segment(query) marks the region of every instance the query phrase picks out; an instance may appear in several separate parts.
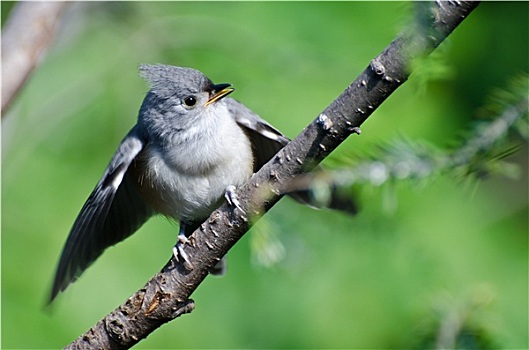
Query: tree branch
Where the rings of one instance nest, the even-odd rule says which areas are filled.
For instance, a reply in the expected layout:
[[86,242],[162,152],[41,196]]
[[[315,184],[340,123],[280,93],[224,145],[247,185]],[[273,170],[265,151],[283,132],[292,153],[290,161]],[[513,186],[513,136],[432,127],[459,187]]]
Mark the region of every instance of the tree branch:
[[69,2],[21,2],[16,5],[2,31],[2,93],[1,114],[3,118],[10,104],[43,56],[46,50],[52,43],[60,17]]
[[190,271],[171,259],[161,271],[150,279],[145,286],[66,348],[70,349],[122,349],[131,347],[164,323],[192,310],[195,304],[188,298],[208,274],[208,270],[215,265],[257,220],[281,198],[281,189],[296,176],[312,169],[352,133],[359,133],[359,127],[387,97],[406,81],[410,73],[408,69],[411,60],[419,55],[428,54],[436,47],[459,25],[478,4],[477,2],[438,2],[428,4],[425,18],[421,18],[421,28],[402,32],[381,54],[377,56],[352,84],[291,142],[245,184],[239,190],[239,201],[244,213],[225,204],[211,214],[209,218],[190,238],[190,244],[183,246],[193,267]]

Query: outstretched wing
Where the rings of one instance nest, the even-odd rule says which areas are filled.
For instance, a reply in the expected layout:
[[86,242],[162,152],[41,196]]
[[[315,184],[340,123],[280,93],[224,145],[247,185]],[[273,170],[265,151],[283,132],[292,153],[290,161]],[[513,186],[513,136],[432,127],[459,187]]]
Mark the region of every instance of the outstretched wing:
[[63,250],[57,269],[50,297],[50,302],[71,283],[94,261],[102,254],[105,249],[121,241],[136,231],[153,213],[140,197],[131,174],[127,172],[134,159],[144,147],[144,141],[139,137],[134,127],[125,138],[120,145],[101,179],[82,208],[71,230]]
[[282,148],[290,141],[286,136],[262,119],[255,113],[241,103],[231,98],[226,98],[229,110],[237,122],[247,134],[251,142],[254,155],[254,172],[258,171],[266,163]]

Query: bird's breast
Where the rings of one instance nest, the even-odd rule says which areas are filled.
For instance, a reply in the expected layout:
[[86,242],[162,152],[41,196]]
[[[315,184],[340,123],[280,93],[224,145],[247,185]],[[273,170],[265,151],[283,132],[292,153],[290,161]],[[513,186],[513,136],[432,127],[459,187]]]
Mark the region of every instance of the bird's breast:
[[205,218],[222,203],[223,197],[226,187],[230,185],[239,186],[245,182],[252,174],[253,164],[253,157],[250,143],[243,131],[235,124],[234,129],[220,130],[209,137],[200,137],[193,139],[188,139],[184,142],[173,142],[162,146],[156,143],[148,144],[138,157],[137,168],[137,177],[140,193],[155,211],[178,220],[185,220],[194,221]]

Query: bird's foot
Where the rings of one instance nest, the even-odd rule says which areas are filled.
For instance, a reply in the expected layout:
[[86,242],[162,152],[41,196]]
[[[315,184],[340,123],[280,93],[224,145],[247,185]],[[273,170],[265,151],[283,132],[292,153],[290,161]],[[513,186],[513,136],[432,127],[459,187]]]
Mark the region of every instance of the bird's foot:
[[190,262],[188,257],[183,248],[184,244],[188,244],[189,240],[183,233],[179,233],[177,242],[175,246],[173,248],[173,254],[175,258],[176,261],[180,263],[182,259],[182,262],[184,266],[187,270],[192,270],[193,266]]
[[231,206],[238,209],[239,210],[243,213],[245,213],[245,212],[240,205],[240,200],[239,202],[238,196],[236,192],[236,187],[232,185],[229,185],[226,189],[225,194],[225,198],[230,206]]

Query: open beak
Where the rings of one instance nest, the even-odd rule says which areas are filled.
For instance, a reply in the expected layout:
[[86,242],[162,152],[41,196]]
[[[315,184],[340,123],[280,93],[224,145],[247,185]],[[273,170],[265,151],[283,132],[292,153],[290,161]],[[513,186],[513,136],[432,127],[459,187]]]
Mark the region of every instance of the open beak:
[[211,96],[205,104],[205,106],[206,106],[215,102],[230,94],[230,93],[234,91],[234,88],[230,88],[231,84],[223,83],[225,84],[219,84],[213,85],[213,88]]

